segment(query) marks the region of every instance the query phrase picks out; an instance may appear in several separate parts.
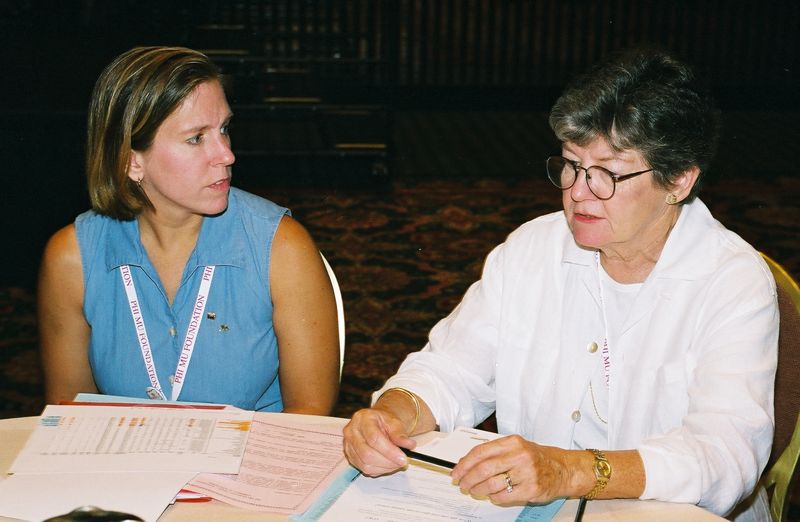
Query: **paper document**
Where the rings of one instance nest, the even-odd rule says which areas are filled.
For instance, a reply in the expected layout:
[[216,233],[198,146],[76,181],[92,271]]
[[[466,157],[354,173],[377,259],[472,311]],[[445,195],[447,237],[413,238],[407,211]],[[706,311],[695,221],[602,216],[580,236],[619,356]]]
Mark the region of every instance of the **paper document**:
[[464,522],[495,521],[542,522],[552,520],[564,502],[562,498],[545,505],[532,505],[504,507],[493,504],[487,499],[478,499],[464,493],[452,482],[449,463],[456,463],[475,446],[503,436],[493,433],[471,428],[459,428],[449,433],[431,432],[415,437],[418,443],[415,451],[419,457],[411,457],[407,469],[385,477],[371,478],[359,475],[320,518],[321,522],[355,521],[384,522],[408,521],[431,522],[445,520]]
[[187,488],[233,505],[250,509],[275,513],[290,514],[305,511],[318,496],[344,471],[349,467],[342,451],[342,427],[299,423],[290,416],[272,413],[256,413],[253,418],[252,428],[238,475],[200,474],[188,484]]
[[175,493],[196,473],[192,472],[107,472],[95,473],[15,474],[0,482],[0,515],[25,520],[41,520],[65,514],[80,506],[96,506],[109,511],[118,511],[135,515],[148,522],[155,522],[170,503]]
[[232,473],[238,472],[251,424],[253,412],[238,410],[223,410],[104,406],[50,406],[45,408],[38,425],[10,469],[13,473],[38,472],[157,471],[182,471]]
[[241,409],[230,405],[184,401],[171,401],[156,399],[146,399],[135,397],[102,394],[96,393],[78,393],[71,402],[62,402],[61,404],[124,405],[145,405],[155,407],[169,407],[223,409]]
[[372,522],[408,521],[421,522],[439,522],[446,520],[465,522],[488,521],[499,522],[516,520],[524,507],[500,507],[487,500],[480,500],[463,493],[453,484],[450,475],[411,465],[405,470],[388,476],[373,478],[360,475],[319,520],[322,522],[339,522],[345,520],[349,522],[367,521]]
[[[455,464],[474,447],[480,444],[502,437],[502,435],[473,428],[460,427],[449,433],[429,432],[415,438],[418,444],[409,455],[412,460],[417,459],[430,464],[439,465],[438,461],[443,461],[441,467],[453,468],[448,463]],[[433,457],[435,459],[426,459],[425,456]]]

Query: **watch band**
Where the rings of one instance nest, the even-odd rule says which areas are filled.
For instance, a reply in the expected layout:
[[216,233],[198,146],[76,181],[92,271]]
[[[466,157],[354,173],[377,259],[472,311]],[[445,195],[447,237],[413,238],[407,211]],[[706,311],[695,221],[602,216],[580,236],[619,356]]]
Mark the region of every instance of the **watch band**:
[[588,500],[593,500],[607,485],[612,475],[612,468],[603,451],[595,449],[588,449],[594,456],[593,470],[595,475],[596,481],[594,486],[590,492],[584,497]]

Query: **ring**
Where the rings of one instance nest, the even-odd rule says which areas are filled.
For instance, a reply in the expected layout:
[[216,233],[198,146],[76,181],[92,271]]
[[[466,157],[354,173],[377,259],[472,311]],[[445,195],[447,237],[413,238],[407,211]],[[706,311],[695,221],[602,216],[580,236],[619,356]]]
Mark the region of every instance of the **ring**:
[[507,493],[512,493],[513,491],[513,485],[511,479],[511,478],[508,472],[505,472],[504,475],[505,476],[506,488]]

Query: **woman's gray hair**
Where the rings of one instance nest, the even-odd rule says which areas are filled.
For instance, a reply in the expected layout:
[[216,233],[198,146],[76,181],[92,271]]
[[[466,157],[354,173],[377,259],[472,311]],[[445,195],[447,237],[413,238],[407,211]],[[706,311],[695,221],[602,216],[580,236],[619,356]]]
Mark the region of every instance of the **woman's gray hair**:
[[711,99],[697,86],[692,69],[663,51],[642,48],[625,51],[575,79],[555,103],[550,114],[550,125],[559,140],[584,146],[596,138],[603,138],[615,151],[632,150],[640,153],[649,167],[654,170],[654,180],[667,189],[681,173],[694,166],[700,167],[700,175],[690,193],[681,203],[687,203],[696,198],[700,182],[715,153],[719,134],[719,113]]

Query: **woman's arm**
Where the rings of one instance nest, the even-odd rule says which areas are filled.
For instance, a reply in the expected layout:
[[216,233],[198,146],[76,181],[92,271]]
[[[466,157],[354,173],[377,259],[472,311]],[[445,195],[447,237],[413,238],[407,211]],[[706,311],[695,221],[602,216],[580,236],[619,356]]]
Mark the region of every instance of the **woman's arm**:
[[273,242],[270,266],[270,282],[273,305],[273,322],[278,341],[280,366],[279,375],[285,412],[324,415],[329,415],[337,399],[339,378],[339,358],[338,323],[335,299],[330,280],[321,258],[319,251],[307,231],[291,217],[284,216],[278,228]]
[[[587,450],[567,450],[550,446],[543,446],[514,435],[495,440],[477,446],[461,459],[452,472],[453,479],[465,491],[477,496],[488,496],[495,502],[502,504],[517,502],[547,502],[560,497],[581,497],[590,493],[598,482],[595,473],[595,455]],[[595,498],[638,498],[645,489],[645,470],[638,452],[633,450],[603,452],[611,470],[607,483],[596,494]],[[507,490],[506,473],[511,481],[511,492]]]
[[50,404],[73,399],[76,393],[83,392],[92,393],[97,391],[88,360],[88,348],[90,336],[90,328],[85,319],[82,308],[84,292],[81,259],[74,225],[69,225],[52,236],[45,248],[39,276],[37,308],[42,362],[44,373],[46,402]]
[[400,448],[414,449],[416,442],[409,436],[434,430],[437,426],[432,412],[422,399],[408,391],[400,391],[396,388],[385,391],[372,407],[358,410],[344,429],[344,451],[350,463],[368,476],[377,476],[393,472],[407,464],[407,459]]
[[[534,443],[514,434],[477,446],[461,459],[452,472],[453,479],[465,491],[479,497],[489,496],[493,501],[502,504],[518,502],[547,502],[560,497],[581,497],[591,492],[597,483],[594,454],[587,450],[568,450]],[[416,401],[405,392],[395,389],[388,389],[371,408],[358,410],[344,429],[344,451],[351,464],[368,476],[377,476],[393,472],[407,464],[407,459],[400,448],[414,449],[416,443],[410,436],[436,429],[435,418],[424,400],[415,395]],[[610,478],[594,498],[637,498],[642,494],[645,484],[645,470],[638,452],[633,450],[603,452],[612,470]],[[512,492],[507,491],[506,472],[512,483]]]

